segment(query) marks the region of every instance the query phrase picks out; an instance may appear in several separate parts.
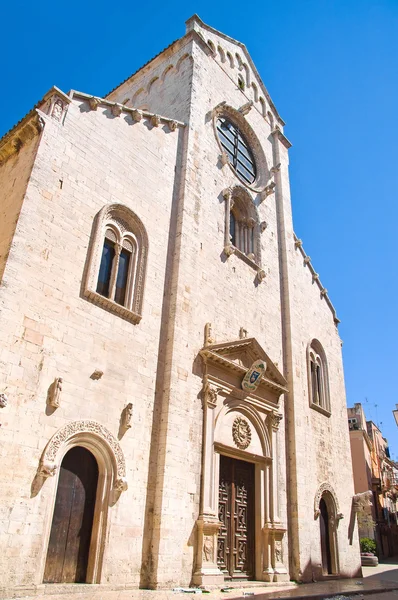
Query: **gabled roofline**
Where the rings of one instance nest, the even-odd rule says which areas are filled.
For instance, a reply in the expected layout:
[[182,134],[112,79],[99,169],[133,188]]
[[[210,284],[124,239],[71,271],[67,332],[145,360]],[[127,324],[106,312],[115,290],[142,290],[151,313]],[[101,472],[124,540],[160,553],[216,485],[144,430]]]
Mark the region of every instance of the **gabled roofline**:
[[241,48],[245,54],[251,68],[258,79],[269,104],[273,110],[281,125],[283,126],[286,124],[280,115],[265,85],[262,80],[248,51],[246,45],[239,41],[208,25],[201,20],[199,16],[196,13],[186,21],[187,33],[192,30],[194,30],[195,23],[198,23],[201,27],[214,34],[221,37],[227,41],[235,44]]
[[195,39],[206,53],[206,54],[211,55],[212,51],[198,31],[192,29],[183,36],[173,42],[149,60],[143,65],[110,91],[103,96],[106,98],[123,85],[160,58],[167,54],[172,54],[175,50],[184,45],[191,40]]
[[307,266],[311,273],[312,274],[313,282],[316,282],[319,288],[321,297],[325,300],[330,309],[332,313],[334,322],[337,327],[340,322],[340,320],[337,316],[336,310],[330,299],[328,294],[328,290],[324,287],[320,280],[319,275],[315,270],[311,262],[311,258],[307,255],[303,247],[302,240],[297,237],[293,232],[295,249],[299,249],[300,252],[304,260],[304,265]]
[[41,132],[44,126],[44,122],[37,110],[51,97],[55,94],[61,97],[67,103],[71,103],[71,97],[63,92],[57,87],[53,85],[46,93],[32,108],[25,116],[21,119],[7,132],[3,136],[0,140],[0,163],[4,162],[11,156],[19,151],[22,145],[31,139],[37,134]]

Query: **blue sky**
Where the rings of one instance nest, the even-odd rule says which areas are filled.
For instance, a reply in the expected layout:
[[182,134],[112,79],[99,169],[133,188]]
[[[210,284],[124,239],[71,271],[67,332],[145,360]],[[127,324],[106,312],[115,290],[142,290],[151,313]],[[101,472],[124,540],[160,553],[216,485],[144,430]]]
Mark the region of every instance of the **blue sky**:
[[72,88],[102,96],[178,37],[185,33],[184,21],[196,12],[208,24],[245,43],[286,125],[285,134],[294,143],[290,153],[292,197],[295,229],[330,295],[342,322],[339,328],[343,343],[348,405],[363,402],[367,417],[380,424],[394,456],[398,459],[398,432],[391,412],[398,400],[393,379],[398,370],[397,349],[397,251],[396,234],[398,183],[397,153],[398,125],[398,0],[265,0],[248,4],[233,2],[116,3],[102,1],[57,3],[45,0],[34,4],[8,3],[2,7],[2,90],[0,96],[0,136],[13,126],[54,84],[66,91]]

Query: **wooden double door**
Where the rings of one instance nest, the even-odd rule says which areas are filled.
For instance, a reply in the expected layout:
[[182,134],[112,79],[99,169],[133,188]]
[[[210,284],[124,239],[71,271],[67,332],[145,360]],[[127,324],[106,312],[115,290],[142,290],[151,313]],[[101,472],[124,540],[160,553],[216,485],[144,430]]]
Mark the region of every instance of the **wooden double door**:
[[66,453],[61,465],[49,543],[44,576],[44,583],[86,583],[88,561],[92,531],[98,478],[98,467],[95,457],[86,449],[82,447],[74,447]]
[[220,455],[219,503],[219,519],[221,523],[218,539],[217,558],[218,566],[224,574],[226,579],[254,579],[255,517],[254,512],[254,464]]

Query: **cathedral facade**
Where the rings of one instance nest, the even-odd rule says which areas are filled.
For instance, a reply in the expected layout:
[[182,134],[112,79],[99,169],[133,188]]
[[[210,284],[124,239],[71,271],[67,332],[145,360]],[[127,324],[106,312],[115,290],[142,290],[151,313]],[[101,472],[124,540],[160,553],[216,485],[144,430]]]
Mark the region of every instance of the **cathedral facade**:
[[0,539],[1,585],[22,591],[44,584],[98,583],[105,587],[162,588],[178,585],[218,585],[237,579],[271,582],[357,576],[360,571],[359,544],[351,514],[353,485],[338,318],[325,288],[293,230],[288,169],[289,144],[282,121],[244,45],[215,30],[195,16],[187,21],[187,33],[103,98],[84,93],[53,88],[0,142],[0,436],[2,469]]

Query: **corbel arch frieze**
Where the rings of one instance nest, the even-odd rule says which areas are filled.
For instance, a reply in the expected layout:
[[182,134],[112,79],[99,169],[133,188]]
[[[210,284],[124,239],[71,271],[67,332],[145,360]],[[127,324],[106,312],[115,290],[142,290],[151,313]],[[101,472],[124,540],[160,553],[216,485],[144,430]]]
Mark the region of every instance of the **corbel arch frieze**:
[[263,420],[259,414],[254,408],[243,401],[238,399],[230,401],[222,406],[215,418],[214,433],[214,439],[217,439],[218,432],[224,419],[226,418],[228,414],[233,412],[242,414],[242,416],[247,418],[257,434],[259,438],[262,450],[263,457],[268,458],[272,458],[271,444],[269,434]]
[[332,510],[336,519],[338,520],[344,517],[340,511],[338,499],[333,487],[328,482],[324,482],[319,486],[315,495],[314,502],[314,519],[317,519],[320,513],[319,505],[320,501],[323,496],[326,502]]
[[45,478],[50,476],[54,476],[66,451],[73,445],[78,445],[79,440],[88,440],[92,439],[94,444],[101,447],[101,449],[109,458],[113,468],[113,484],[115,489],[120,492],[127,490],[126,469],[125,460],[123,452],[119,443],[115,436],[105,427],[101,424],[92,420],[82,420],[68,423],[56,432],[51,438],[47,444],[41,457],[39,471],[40,475]]

